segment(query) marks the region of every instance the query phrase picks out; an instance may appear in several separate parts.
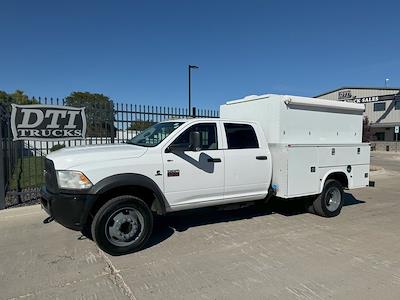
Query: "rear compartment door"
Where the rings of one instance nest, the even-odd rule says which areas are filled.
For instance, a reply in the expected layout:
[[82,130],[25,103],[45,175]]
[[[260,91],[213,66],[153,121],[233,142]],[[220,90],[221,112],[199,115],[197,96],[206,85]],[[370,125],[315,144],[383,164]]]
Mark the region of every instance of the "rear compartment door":
[[288,197],[293,197],[305,195],[315,194],[319,193],[318,163],[318,147],[306,147],[298,146],[294,147],[289,145],[288,148]]

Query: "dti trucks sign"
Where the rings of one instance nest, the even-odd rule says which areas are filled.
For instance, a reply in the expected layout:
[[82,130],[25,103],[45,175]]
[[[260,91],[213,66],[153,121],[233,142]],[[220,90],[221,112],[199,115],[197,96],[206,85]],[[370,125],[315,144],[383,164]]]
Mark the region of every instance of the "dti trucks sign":
[[48,141],[62,140],[81,139],[85,139],[86,129],[86,120],[84,108],[80,108],[64,106],[46,105],[18,105],[12,104],[12,114],[11,112],[12,130],[14,140],[25,140]]

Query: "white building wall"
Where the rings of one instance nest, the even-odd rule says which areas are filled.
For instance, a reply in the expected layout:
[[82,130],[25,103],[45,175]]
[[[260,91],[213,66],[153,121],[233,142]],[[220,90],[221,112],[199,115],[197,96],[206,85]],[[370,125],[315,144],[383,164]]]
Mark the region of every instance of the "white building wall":
[[348,100],[350,100],[356,98],[361,98],[375,96],[379,96],[390,95],[398,93],[400,90],[398,89],[363,89],[345,88],[330,93],[324,94],[316,97],[314,98],[318,98],[330,100],[339,100],[346,101],[347,100],[345,99],[339,97],[339,94],[342,92],[350,91],[351,95],[351,97],[347,99]]
[[386,107],[385,111],[374,111],[374,103],[366,103],[365,106],[365,115],[368,116],[370,122],[373,123],[378,123],[382,124],[389,123],[393,125],[393,123],[400,123],[400,110],[396,110],[395,107],[395,100],[390,100],[388,101],[378,101],[380,102],[384,102],[386,103]]
[[[373,127],[371,130],[376,139],[378,135],[384,135],[384,141],[395,141],[394,126],[396,125],[400,125],[400,109],[396,109],[395,106],[396,101],[400,101],[400,97],[396,100],[382,100],[364,103],[365,105],[365,110],[364,115],[367,116]],[[357,99],[363,98],[400,94],[400,89],[372,88],[353,88],[349,87],[340,89],[314,97],[317,98],[330,100],[354,102]],[[374,103],[385,103],[385,111],[374,111]],[[376,100],[374,99],[363,99],[366,100]]]
[[[389,123],[393,126],[393,123],[400,123],[400,110],[395,109],[395,100],[388,100],[386,101],[380,101],[365,103],[365,114],[368,118],[371,123],[381,123],[379,124]],[[335,100],[353,102],[355,99],[379,96],[391,95],[399,93],[400,91],[399,89],[372,89],[343,88],[329,93],[318,96],[316,98],[331,100]],[[379,102],[385,102],[385,111],[374,111],[374,103]]]

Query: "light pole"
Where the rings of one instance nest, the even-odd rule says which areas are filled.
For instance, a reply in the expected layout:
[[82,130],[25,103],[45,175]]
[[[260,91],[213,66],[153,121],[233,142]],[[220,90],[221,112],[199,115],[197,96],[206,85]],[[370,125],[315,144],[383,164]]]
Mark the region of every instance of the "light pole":
[[197,69],[200,67],[193,65],[188,65],[188,86],[189,106],[188,105],[189,111],[189,115],[191,115],[192,114],[191,109],[191,70],[193,69]]
[[385,87],[388,87],[389,78],[386,78],[385,81]]

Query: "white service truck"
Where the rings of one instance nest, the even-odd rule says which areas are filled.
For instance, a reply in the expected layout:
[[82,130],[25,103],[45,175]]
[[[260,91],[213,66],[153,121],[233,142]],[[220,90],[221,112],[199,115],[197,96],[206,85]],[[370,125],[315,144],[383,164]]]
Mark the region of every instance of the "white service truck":
[[285,199],[298,199],[310,195],[309,210],[324,217],[333,217],[340,213],[343,203],[343,189],[365,188],[369,183],[370,145],[362,142],[362,122],[364,105],[358,104],[292,96],[272,95],[261,95],[228,102],[220,108],[220,119],[191,118],[171,120],[156,124],[123,144],[68,148],[56,151],[48,155],[45,161],[45,185],[42,191],[42,205],[52,218],[66,227],[77,230],[90,229],[93,238],[101,249],[111,254],[117,255],[135,251],[143,247],[151,234],[153,226],[153,214],[166,214],[173,211],[259,200],[264,201],[273,196]]

